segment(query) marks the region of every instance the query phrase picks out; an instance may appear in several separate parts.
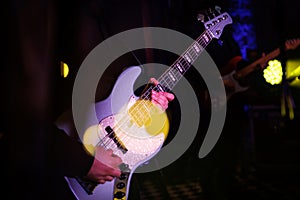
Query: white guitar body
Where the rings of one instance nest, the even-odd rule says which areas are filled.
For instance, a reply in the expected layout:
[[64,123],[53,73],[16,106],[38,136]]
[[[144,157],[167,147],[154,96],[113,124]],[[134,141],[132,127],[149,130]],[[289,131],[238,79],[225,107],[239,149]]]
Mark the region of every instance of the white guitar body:
[[[117,143],[113,141],[114,138],[104,137],[108,135],[108,133],[105,129],[108,127],[114,128],[116,121],[120,117],[124,120],[124,116],[127,112],[114,113],[114,110],[122,110],[125,104],[125,110],[135,103],[138,98],[134,96],[133,85],[141,71],[140,67],[135,66],[129,68],[122,73],[117,80],[111,93],[108,98],[95,104],[96,111],[99,124],[92,126],[85,132],[84,139],[84,145],[91,146],[101,145],[100,140],[104,141],[110,145],[106,147],[113,149],[114,154],[118,155],[127,166],[122,170],[123,172],[121,178],[116,178],[112,181],[104,184],[99,184],[94,188],[95,184],[86,183],[84,187],[80,184],[77,178],[65,177],[70,187],[77,199],[82,200],[91,200],[102,199],[106,200],[119,199],[128,199],[130,180],[136,168],[152,158],[161,148],[165,139],[164,133],[162,132],[155,135],[149,134],[145,127],[137,127],[129,120],[122,124],[122,130],[115,130],[114,132],[118,139],[119,143],[123,144],[126,150],[119,148]],[[66,133],[71,134],[68,129],[68,126],[62,122],[57,122],[59,128],[63,129]],[[92,187],[88,195],[86,188]]]
[[[239,82],[234,76],[236,74],[236,70],[235,70],[230,73],[223,76],[222,77],[223,81],[228,83],[231,85],[229,86],[234,86],[229,88],[231,89],[230,90],[226,90],[227,100],[229,100],[232,96],[233,95],[236,93],[244,91],[248,89],[250,87],[245,87],[241,86]],[[226,84],[225,85],[226,87]]]

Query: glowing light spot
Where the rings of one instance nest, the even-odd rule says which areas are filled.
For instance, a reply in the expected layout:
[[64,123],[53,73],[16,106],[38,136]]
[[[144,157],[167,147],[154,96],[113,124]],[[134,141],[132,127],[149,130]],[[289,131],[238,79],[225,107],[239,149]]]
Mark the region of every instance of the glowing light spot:
[[65,78],[68,76],[69,72],[69,68],[67,64],[61,61],[60,64],[61,76]]
[[272,60],[268,62],[268,65],[265,70],[264,68],[263,75],[266,81],[267,82],[273,85],[278,84],[280,84],[282,81],[282,77],[283,73],[281,63],[277,60]]

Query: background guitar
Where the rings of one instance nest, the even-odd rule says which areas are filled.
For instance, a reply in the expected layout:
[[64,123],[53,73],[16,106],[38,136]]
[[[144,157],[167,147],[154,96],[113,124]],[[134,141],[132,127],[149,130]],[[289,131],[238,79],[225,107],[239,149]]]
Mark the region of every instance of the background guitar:
[[[215,17],[204,23],[205,30],[176,61],[157,79],[159,84],[149,88],[140,97],[134,96],[133,86],[135,81],[141,72],[141,68],[138,66],[129,67],[119,76],[113,88],[111,93],[105,100],[98,102],[94,105],[99,123],[89,127],[80,138],[83,138],[83,142],[89,152],[93,153],[93,148],[97,145],[112,149],[114,154],[119,156],[125,164],[121,168],[122,173],[121,177],[116,178],[112,181],[104,184],[98,184],[85,179],[85,177],[65,177],[71,189],[76,197],[81,200],[90,199],[90,200],[103,199],[107,200],[111,199],[120,199],[125,200],[128,196],[131,177],[136,168],[150,159],[158,153],[163,144],[168,133],[168,120],[165,112],[160,112],[154,108],[150,101],[151,90],[166,91],[170,91],[179,81],[206,47],[214,38],[218,39],[221,35],[225,26],[233,22],[228,13],[222,13],[218,10]],[[65,121],[58,121],[57,126],[62,129],[69,135],[74,134],[73,131]]]
[[[226,90],[227,94],[227,100],[228,100],[236,93],[244,91],[248,89],[248,87],[241,84],[241,81],[245,78],[252,72],[258,69],[263,69],[268,61],[280,55],[280,48],[276,48],[276,49],[264,56],[260,58],[243,68],[239,70],[235,70],[228,74],[223,76],[222,78],[226,89],[226,85],[229,85]],[[300,44],[300,39],[298,38],[299,39],[295,39],[287,40],[285,43],[285,51],[290,50],[297,48]]]

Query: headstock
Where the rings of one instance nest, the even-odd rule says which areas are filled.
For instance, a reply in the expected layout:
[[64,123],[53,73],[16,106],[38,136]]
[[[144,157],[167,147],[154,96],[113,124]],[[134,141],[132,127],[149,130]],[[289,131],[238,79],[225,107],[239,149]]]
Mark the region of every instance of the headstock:
[[218,6],[216,6],[215,9],[211,9],[211,8],[205,10],[199,13],[198,13],[197,17],[198,21],[202,22],[203,23],[206,30],[210,31],[212,37],[219,39],[219,38],[222,34],[223,30],[225,26],[232,23],[232,19],[230,15],[227,12],[221,13],[221,8]]
[[285,46],[286,50],[292,50],[297,48],[300,44],[300,38],[295,38],[297,39],[292,39],[288,40],[285,42]]

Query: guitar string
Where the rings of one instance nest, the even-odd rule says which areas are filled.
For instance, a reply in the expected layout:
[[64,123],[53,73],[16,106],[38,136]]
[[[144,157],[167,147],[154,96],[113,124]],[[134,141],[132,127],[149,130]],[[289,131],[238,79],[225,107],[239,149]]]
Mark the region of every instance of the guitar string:
[[[198,48],[200,44],[201,49],[200,47],[199,50],[199,54],[195,56],[198,57],[213,38],[212,32],[209,32],[209,30],[205,30],[187,50],[178,58],[176,60],[170,67],[175,70],[175,65],[179,63],[182,64],[182,61],[186,61],[183,56],[188,54],[186,52],[190,52],[192,48],[195,48],[196,43]],[[117,147],[115,146],[113,140],[116,139],[117,135],[113,136],[111,141],[110,138],[110,134],[114,134],[113,133],[109,133],[102,139],[98,142],[108,148],[109,143],[111,148]],[[184,70],[181,74],[178,70],[180,69],[174,71],[178,74],[176,75],[180,74],[179,80],[189,68],[196,59],[196,58],[191,62],[184,62],[183,65],[179,65],[184,68],[185,68],[185,72]],[[123,122],[120,126],[120,122],[116,123],[116,126],[114,126],[114,132],[120,131],[122,126],[130,121],[130,116],[126,115],[125,122]],[[161,88],[157,85],[152,88],[150,88],[140,97],[142,97],[147,100],[151,99],[150,95],[151,93],[150,89],[156,89],[161,90]],[[167,71],[163,73],[159,79],[158,78],[159,83],[164,82],[165,82],[161,77],[167,76],[168,70]],[[139,113],[141,110],[141,106],[135,106],[137,107],[133,108],[134,113]],[[125,135],[120,139],[125,142],[126,141],[130,138],[127,134],[123,134]],[[204,41],[203,36],[204,36],[208,37],[208,41]],[[147,107],[148,106],[144,103],[140,103],[145,105],[143,105],[143,107]],[[104,141],[105,137],[106,139],[108,138],[107,142]]]
[[[192,47],[194,47],[196,43],[197,42],[193,43],[191,47],[185,51],[185,52],[182,56],[178,58],[176,63],[181,63],[181,66],[185,68],[184,72],[185,71],[190,67],[191,63],[184,62],[184,63],[181,61],[185,60],[183,55],[186,55],[187,53],[187,52],[191,52]],[[133,114],[131,115],[136,115],[137,113],[141,113],[141,110],[145,110],[142,108],[147,108],[146,102],[142,101],[140,101],[138,106],[137,106],[132,110]],[[152,98],[148,97],[151,95],[151,91],[152,89],[161,91],[161,87],[160,89],[159,86],[156,86],[149,88],[140,98],[149,100]],[[159,78],[158,80],[161,83],[164,82],[165,84],[162,85],[168,85],[169,86],[171,84],[166,84],[166,83],[166,81],[160,81],[159,80],[167,80],[165,79]],[[170,77],[166,75],[168,75],[169,71],[167,71],[160,77]],[[176,73],[177,71],[177,77],[179,73],[180,75],[179,78],[179,79],[181,78],[183,74],[181,74],[180,73],[179,70],[175,70]],[[203,44],[202,40],[198,40],[197,43]],[[173,68],[177,65],[174,64],[170,66]],[[142,118],[141,121],[143,125],[143,123],[145,118]],[[153,106],[147,111],[149,112],[152,110]],[[121,139],[126,140],[126,136],[125,136]],[[200,37],[204,35],[205,33],[204,31]],[[118,130],[118,127],[116,127],[116,130]],[[194,57],[193,59],[195,60]],[[128,136],[127,139],[128,141]],[[192,53],[188,53],[190,54]],[[200,56],[200,53],[199,54]],[[147,120],[147,117],[146,118]]]
[[[176,64],[180,63],[181,65],[180,66],[184,68],[184,73],[185,73],[196,59],[192,58],[194,60],[191,62],[187,62],[185,58],[184,60],[184,55],[187,55],[188,52],[190,56],[191,54],[191,49],[194,49],[196,44],[197,44],[197,48],[200,43],[199,53],[197,57],[203,52],[201,52],[210,41],[210,40],[207,42],[202,39],[204,35],[209,35],[208,31],[204,31],[192,45],[171,65],[171,68],[174,69]],[[114,145],[114,141],[109,139],[109,134],[107,134],[103,139],[108,138],[106,142],[103,141],[99,142],[107,148],[113,148],[117,145]],[[147,100],[151,100],[151,92],[150,90],[154,89],[161,91],[161,87],[160,89],[157,85],[155,86],[150,88],[141,96],[142,98]],[[141,112],[141,107],[145,107],[149,106],[147,105],[141,101],[138,106],[134,107],[132,111],[134,116],[135,114]],[[125,118],[123,123],[120,124],[118,121],[118,125],[114,127],[115,132],[119,131],[123,125],[129,122],[131,118],[127,115],[125,116],[128,116],[128,119]],[[126,143],[126,140],[127,142],[129,138],[126,134],[121,138],[120,139]],[[179,78],[178,80],[184,75],[177,70],[179,69],[175,70],[177,76],[179,73]],[[161,77],[169,77],[166,75],[170,72],[167,69],[167,72],[164,72]],[[165,82],[165,79],[159,78],[158,80],[161,85],[161,82]],[[149,111],[153,109],[151,107]],[[194,53],[196,53],[195,50]]]
[[[195,48],[196,43],[198,48],[200,43],[201,47],[200,45],[201,48],[199,48],[199,55],[196,55],[197,58],[202,52],[200,50],[203,50],[208,43],[210,42],[212,38],[210,33],[208,31],[204,31],[198,38],[196,41],[198,42],[194,42],[182,55],[187,55],[187,52],[191,52],[192,47]],[[177,64],[178,62],[182,64],[182,63],[183,59],[184,61],[186,60],[182,56],[177,59],[177,63],[176,60],[172,66],[171,64],[171,68],[174,68],[176,62]],[[192,64],[192,62],[186,63],[188,62],[184,62],[184,64],[182,65],[181,66],[185,68],[185,69],[184,73]],[[144,99],[146,96],[146,99],[150,100],[149,96],[147,95],[151,94],[150,89],[151,88],[149,88],[146,94],[148,94],[145,96],[144,94]],[[209,37],[209,38],[208,42],[203,40],[202,39],[203,35],[205,35]],[[129,138],[126,134],[123,138],[121,138],[125,143],[125,139],[127,142]],[[134,108],[135,110],[135,112],[140,112],[140,108],[138,106]],[[112,144],[115,142],[111,141],[110,140],[112,147],[114,147],[116,146]],[[116,131],[120,129],[121,125],[120,127],[116,127]],[[166,76],[166,71],[165,73],[160,77]],[[183,74],[180,74],[179,80],[181,78]],[[157,87],[159,86],[155,86],[154,88],[161,89]],[[175,71],[179,73],[179,71],[177,70]],[[190,53],[188,54],[191,56],[192,56]],[[194,59],[193,61],[197,59],[195,58],[196,59],[193,58]],[[196,53],[195,50],[194,53]],[[146,105],[143,106],[146,107]],[[158,81],[161,82],[163,81]],[[192,52],[193,54],[193,51]]]
[[[139,101],[139,106],[137,106],[132,110],[133,114],[131,115],[135,115],[138,113],[142,113],[140,112],[143,108],[147,108],[148,106],[142,100],[140,103]],[[179,57],[175,63],[181,63],[181,68],[182,66],[185,70],[183,71],[187,71],[187,70],[190,66],[193,63],[181,62],[185,60],[181,55],[180,59]],[[142,95],[142,98],[148,100],[152,99],[150,97],[151,92],[150,89],[148,89],[148,91]],[[108,140],[104,144],[107,148],[112,147],[116,146],[112,144],[115,142]],[[129,137],[126,135],[121,138],[120,139],[126,143],[128,141]],[[177,76],[180,75],[177,81],[181,78],[183,74],[182,74],[177,70],[175,70]],[[121,125],[120,127],[116,126],[114,127],[115,131],[117,131],[123,126]],[[205,43],[201,40],[197,43],[199,44],[200,43],[201,46],[204,46]],[[183,55],[184,55],[188,54],[186,52],[191,52],[191,48],[189,48]],[[157,87],[159,86],[154,86],[151,90],[153,89],[159,90],[161,89]],[[170,72],[167,72],[162,75],[162,77],[164,76],[169,77],[165,75]],[[125,124],[127,120],[125,118],[125,122],[121,123],[121,124]],[[153,109],[151,108],[147,111],[149,112]],[[142,125],[144,121],[144,118],[140,121],[142,121]],[[196,43],[193,43],[192,47],[193,46],[194,47]],[[175,67],[175,64],[174,64],[170,67]],[[163,82],[167,82],[165,81],[159,81],[160,83]],[[201,53],[202,52],[199,52],[199,56]],[[195,58],[191,58],[194,60],[195,60]],[[190,53],[189,54],[192,56],[192,54]],[[205,33],[201,34],[204,35],[204,34]],[[161,79],[164,80],[166,79]],[[162,84],[165,85],[167,84]],[[120,124],[119,122],[117,123]]]
[[[198,39],[197,41],[198,43],[199,45],[199,43],[202,44],[201,47],[207,45],[210,42],[206,42]],[[192,63],[186,63],[186,62],[181,66],[184,67],[187,72],[188,67],[186,70],[186,66],[190,67]],[[150,88],[149,91],[148,91],[146,96],[148,97],[145,99],[150,99],[148,95],[150,94]],[[177,59],[178,60],[179,58],[179,61],[185,60],[182,57],[182,56]],[[135,112],[139,112],[139,107],[134,108],[138,111]],[[193,45],[198,44],[197,43],[193,43],[194,44],[192,45],[195,49],[195,46]],[[177,72],[177,76],[179,72],[178,70],[174,71]],[[190,51],[190,49],[191,49],[190,47],[187,51],[191,52]],[[179,80],[182,76],[182,74],[180,74],[180,77]],[[125,137],[122,139],[125,140],[126,136],[125,134]],[[171,67],[173,66],[173,68],[175,64],[174,63]],[[201,39],[202,37],[200,36],[199,38]],[[200,52],[199,55],[202,53],[199,51]],[[204,32],[202,35],[203,37]],[[205,48],[200,49],[202,50]],[[189,54],[192,56],[194,55]],[[198,56],[197,54],[196,57]],[[195,60],[194,57],[193,59]],[[204,43],[205,45],[203,45]],[[196,53],[195,51],[194,53]],[[184,53],[183,55],[185,55]],[[176,61],[175,63],[177,63]],[[193,51],[192,52],[193,54]],[[182,65],[182,62],[181,63]],[[157,89],[157,86],[156,87]],[[128,139],[128,136],[127,137]]]

